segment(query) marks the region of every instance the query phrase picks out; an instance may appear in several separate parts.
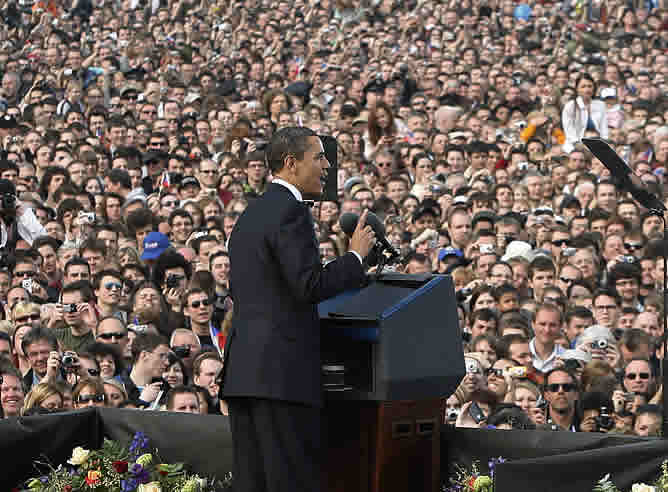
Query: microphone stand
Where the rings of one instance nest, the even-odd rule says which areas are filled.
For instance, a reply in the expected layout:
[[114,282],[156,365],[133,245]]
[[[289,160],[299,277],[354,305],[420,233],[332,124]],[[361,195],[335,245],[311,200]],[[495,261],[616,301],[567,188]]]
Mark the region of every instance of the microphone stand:
[[376,282],[379,278],[385,266],[393,264],[399,257],[399,254],[391,254],[389,257],[384,254],[385,249],[380,243],[376,243],[374,246],[379,259],[376,271],[374,275],[374,279]]
[[[668,283],[668,248],[664,247],[662,251],[662,255],[664,263],[663,274],[663,354],[661,362],[662,388],[662,438],[668,438],[668,389],[666,385],[668,382],[668,339],[666,336],[668,333],[668,312],[667,314],[668,305],[666,296],[667,292],[666,290]],[[663,211],[656,209],[650,209],[649,213],[660,218],[663,223],[664,231],[664,244],[668,239],[668,226]]]

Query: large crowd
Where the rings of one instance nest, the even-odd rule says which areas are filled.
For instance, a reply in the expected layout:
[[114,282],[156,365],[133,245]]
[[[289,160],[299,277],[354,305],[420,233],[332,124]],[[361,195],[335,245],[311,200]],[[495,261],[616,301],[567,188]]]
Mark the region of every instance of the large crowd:
[[1,245],[0,404],[5,418],[95,405],[225,414],[219,395],[219,372],[233,303],[228,294],[229,257],[225,245],[238,217],[272,180],[262,153],[274,131],[285,126],[307,126],[338,141],[338,200],[317,202],[312,209],[323,264],[347,250],[347,240],[338,223],[340,214],[370,209],[384,222],[388,239],[402,252],[402,261],[390,267],[403,273],[450,273],[456,286],[467,373],[454,395],[443,395],[443,421],[457,426],[567,430],[657,435],[661,427],[660,361],[663,356],[663,234],[661,217],[642,208],[621,190],[615,178],[579,141],[584,137],[603,137],[627,161],[642,184],[663,200],[668,161],[668,10],[662,1],[574,0],[521,3],[512,1],[278,0],[202,1],[8,0],[1,7],[0,50],[0,193]]

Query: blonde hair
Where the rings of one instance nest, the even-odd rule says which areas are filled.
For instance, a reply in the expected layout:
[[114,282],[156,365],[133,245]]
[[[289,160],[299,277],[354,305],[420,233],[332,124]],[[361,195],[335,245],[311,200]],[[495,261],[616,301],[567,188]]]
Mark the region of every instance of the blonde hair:
[[38,384],[32,388],[26,396],[21,413],[24,414],[29,410],[33,408],[38,407],[48,398],[54,395],[59,395],[61,399],[61,407],[64,399],[63,393],[58,386],[50,382],[44,382]]
[[516,393],[518,389],[525,389],[531,392],[535,395],[536,399],[539,399],[541,395],[541,392],[537,385],[529,381],[518,381],[515,386],[512,397],[513,403],[516,399]]
[[113,378],[110,378],[103,380],[103,386],[108,385],[113,386],[113,387],[121,392],[124,400],[128,400],[128,394],[123,384],[122,384],[117,380]]
[[14,307],[12,311],[12,320],[14,320],[18,317],[34,314],[35,313],[40,314],[40,307],[38,304],[30,302],[18,302]]

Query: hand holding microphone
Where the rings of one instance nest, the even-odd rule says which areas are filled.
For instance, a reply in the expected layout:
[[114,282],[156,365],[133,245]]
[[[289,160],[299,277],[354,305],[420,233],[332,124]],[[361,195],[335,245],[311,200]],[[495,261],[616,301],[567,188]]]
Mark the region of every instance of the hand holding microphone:
[[[351,249],[356,251],[365,257],[361,252],[354,247],[354,235],[360,227],[359,224],[367,225],[365,227],[370,227],[375,235],[375,240],[372,235],[372,241],[371,248],[375,243],[379,244],[383,251],[387,251],[393,258],[399,258],[400,254],[388,240],[385,235],[385,229],[382,223],[374,213],[365,211],[360,218],[355,213],[345,213],[339,218],[339,223],[344,233],[351,238]],[[368,264],[372,265],[376,263],[371,262]],[[365,250],[367,254],[370,250]]]
[[[350,250],[357,252],[362,258],[366,257],[375,243],[375,235],[374,231],[370,225],[367,225],[367,219],[368,211],[365,210],[357,222],[352,233],[350,245]],[[348,234],[349,230],[343,227],[343,222],[342,225],[342,229]]]

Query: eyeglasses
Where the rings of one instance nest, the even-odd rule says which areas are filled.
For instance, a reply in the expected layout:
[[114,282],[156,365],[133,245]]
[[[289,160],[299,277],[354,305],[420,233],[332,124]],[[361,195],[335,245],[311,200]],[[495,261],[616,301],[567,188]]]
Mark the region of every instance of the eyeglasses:
[[79,395],[78,399],[78,403],[88,403],[92,401],[100,403],[105,401],[105,395],[103,394],[97,394],[93,395]]
[[[217,171],[215,170],[201,170],[200,173],[203,174],[210,174],[212,175],[217,173]],[[264,165],[259,165],[261,166],[250,166],[248,167],[259,168],[264,168]]]
[[90,368],[86,370],[91,377],[98,377],[100,374],[100,370],[92,368]]
[[558,240],[553,240],[551,241],[552,245],[556,246],[557,247],[561,247],[565,245],[568,246],[568,245],[570,241],[569,239],[562,239]]
[[574,383],[552,383],[554,384],[549,384],[545,386],[546,390],[550,392],[554,393],[558,392],[560,388],[565,392],[571,392],[576,391],[577,387]]
[[162,203],[162,206],[167,207],[173,207],[177,205],[177,201],[175,200],[171,201],[166,201]]
[[643,372],[639,373],[629,373],[625,375],[625,378],[630,380],[634,380],[637,378],[642,379],[640,380],[645,380],[649,379],[650,375],[650,374],[646,372]]
[[98,337],[105,340],[110,340],[114,338],[118,340],[123,339],[126,335],[125,333],[119,332],[116,332],[112,333],[107,333],[99,334]]
[[642,249],[644,245],[640,243],[627,243],[625,242],[623,247],[629,250],[638,250]]
[[201,306],[199,305],[208,306],[212,304],[212,301],[209,299],[204,299],[200,301],[199,300],[195,301],[192,302],[191,307],[192,308],[198,308]]
[[567,284],[570,284],[576,281],[576,279],[572,279],[564,277],[560,277],[560,281]]
[[16,323],[24,323],[30,321],[38,321],[41,319],[39,314],[33,314],[29,315],[18,317],[15,320]]
[[105,289],[110,290],[115,290],[113,289],[121,290],[122,288],[122,284],[117,282],[108,282],[104,284]]
[[617,305],[601,305],[599,306],[594,306],[594,309],[597,310],[612,310],[617,309]]

